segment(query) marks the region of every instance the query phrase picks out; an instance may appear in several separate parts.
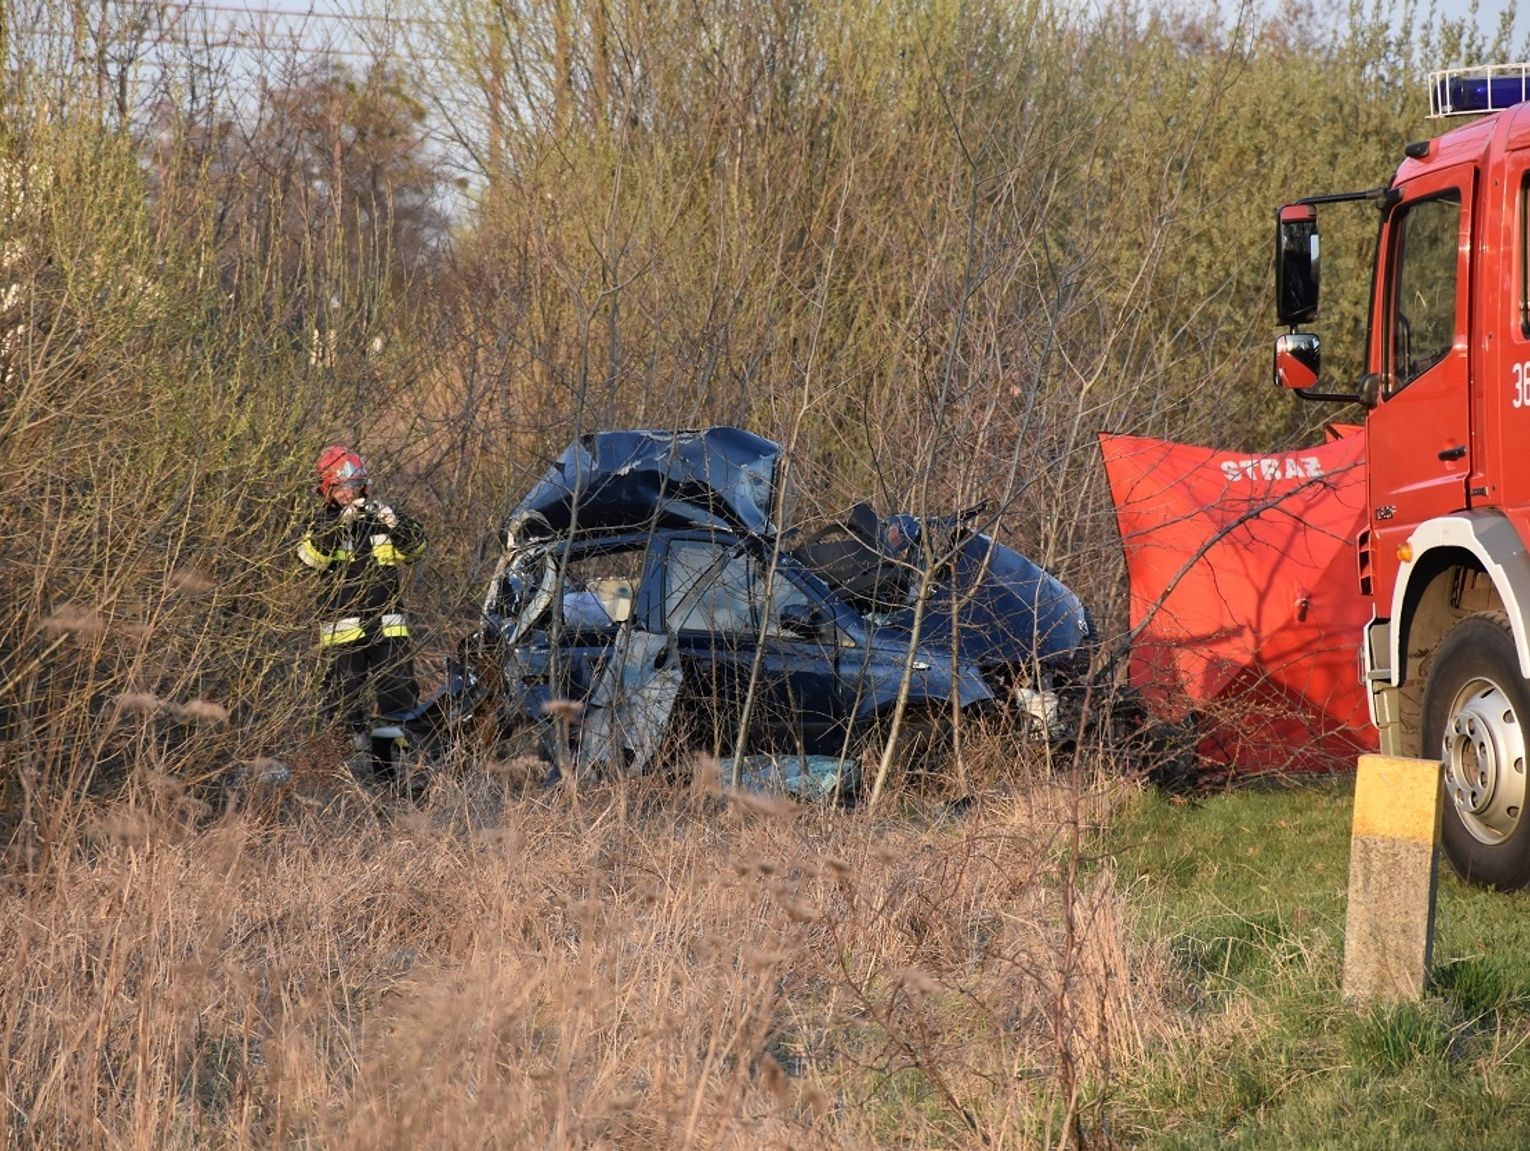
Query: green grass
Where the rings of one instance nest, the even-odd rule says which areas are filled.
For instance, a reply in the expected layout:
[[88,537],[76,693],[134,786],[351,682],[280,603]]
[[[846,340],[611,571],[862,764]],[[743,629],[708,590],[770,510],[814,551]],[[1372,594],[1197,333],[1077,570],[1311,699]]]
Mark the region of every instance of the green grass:
[[1168,1148],[1524,1148],[1530,1140],[1530,896],[1487,893],[1462,886],[1442,863],[1431,993],[1421,1002],[1357,1014],[1340,997],[1352,782],[1328,779],[1292,788],[1246,788],[1183,805],[1145,794],[1112,829],[1109,847],[1123,885],[1129,885],[1140,935],[1169,941],[1170,994],[1180,1031],[1129,1068],[1116,1068],[1110,1090],[1115,1134],[1138,1146]]

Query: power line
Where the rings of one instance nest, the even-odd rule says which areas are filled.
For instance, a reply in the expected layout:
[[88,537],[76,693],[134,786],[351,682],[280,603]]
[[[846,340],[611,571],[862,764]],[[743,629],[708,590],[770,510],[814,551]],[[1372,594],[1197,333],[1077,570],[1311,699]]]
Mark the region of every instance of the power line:
[[[456,26],[448,21],[433,17],[383,15],[311,8],[298,12],[261,5],[244,5],[193,0],[161,0],[153,6],[161,18],[153,35],[139,42],[161,46],[192,45],[189,34],[195,31],[214,31],[220,38],[210,46],[255,54],[306,48],[310,51],[347,59],[376,60],[380,55],[372,50],[338,47],[329,42],[319,45],[302,45],[303,27],[313,20],[336,26],[379,26],[386,29],[411,28],[449,30]],[[14,37],[69,42],[79,39],[76,33],[36,29]],[[244,29],[233,22],[193,27],[184,18],[197,16],[248,17]],[[454,62],[448,57],[411,51],[404,55],[412,62],[439,64]],[[274,48],[265,42],[266,38],[282,37],[288,42]]]
[[301,12],[262,7],[207,3],[193,3],[187,0],[181,3],[171,2],[162,5],[162,9],[173,9],[184,13],[196,11],[226,14],[259,16],[301,21],[314,19],[363,24],[373,23],[387,26],[410,24],[434,27],[448,27],[447,22],[439,19],[415,16],[385,16],[363,13],[309,9]]
[[[255,57],[301,52],[312,55],[367,61],[376,61],[387,58],[390,54],[361,49],[338,47],[331,45],[303,45],[295,41],[289,44],[273,44],[259,38],[249,39],[237,38],[238,34],[228,36],[228,30],[218,30],[225,35],[207,47],[245,53]],[[143,42],[154,48],[173,48],[196,45],[190,40],[160,36]],[[453,63],[448,57],[410,52],[406,55],[393,54],[410,62],[440,64]],[[67,33],[46,33],[32,32],[29,38],[68,43],[76,39]]]

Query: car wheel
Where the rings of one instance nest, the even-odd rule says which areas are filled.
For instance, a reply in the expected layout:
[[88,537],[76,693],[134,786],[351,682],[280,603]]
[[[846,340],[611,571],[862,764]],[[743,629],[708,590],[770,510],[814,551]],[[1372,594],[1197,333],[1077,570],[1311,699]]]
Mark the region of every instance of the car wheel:
[[[952,751],[950,716],[929,707],[910,705],[905,710],[894,748],[888,774],[889,783],[903,780],[918,781],[935,776],[948,764]],[[893,710],[889,710],[871,720],[858,745],[863,790],[869,790],[876,778],[889,740],[892,736]]]
[[1501,613],[1483,612],[1463,618],[1447,634],[1428,669],[1423,698],[1421,757],[1444,760],[1442,840],[1446,855],[1454,870],[1469,883],[1508,889],[1530,886],[1530,821],[1524,818],[1527,784],[1527,740],[1524,724],[1530,721],[1530,687],[1522,675],[1509,621]]

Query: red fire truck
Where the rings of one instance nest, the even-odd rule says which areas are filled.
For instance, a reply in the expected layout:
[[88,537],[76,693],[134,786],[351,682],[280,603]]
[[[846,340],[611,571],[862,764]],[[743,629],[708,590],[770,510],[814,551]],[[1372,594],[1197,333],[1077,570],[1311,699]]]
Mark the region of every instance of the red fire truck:
[[[1367,523],[1356,540],[1360,592],[1373,606],[1362,647],[1362,671],[1383,753],[1443,760],[1444,848],[1453,868],[1471,882],[1507,888],[1530,887],[1530,823],[1527,763],[1530,755],[1530,320],[1530,64],[1435,72],[1429,81],[1432,115],[1477,117],[1435,139],[1413,143],[1387,186],[1363,192],[1313,196],[1278,209],[1275,291],[1279,321],[1291,329],[1275,343],[1275,382],[1309,399],[1358,401],[1367,407]],[[1319,336],[1298,329],[1318,317],[1318,208],[1339,201],[1372,201],[1381,211],[1363,375],[1351,392],[1334,390],[1320,378]]]

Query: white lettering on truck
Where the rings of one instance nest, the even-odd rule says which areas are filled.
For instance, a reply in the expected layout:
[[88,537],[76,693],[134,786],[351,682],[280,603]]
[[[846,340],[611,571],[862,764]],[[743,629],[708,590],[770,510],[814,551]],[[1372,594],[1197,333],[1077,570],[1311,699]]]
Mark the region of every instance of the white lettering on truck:
[[1241,480],[1272,480],[1316,478],[1323,474],[1317,456],[1284,456],[1222,461],[1219,466],[1228,482],[1237,482]]

